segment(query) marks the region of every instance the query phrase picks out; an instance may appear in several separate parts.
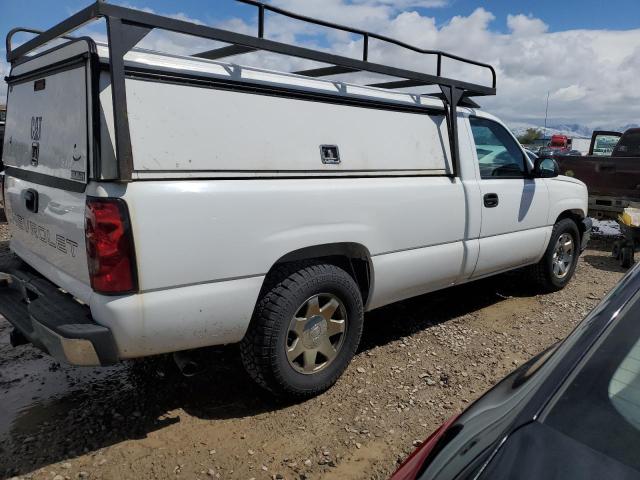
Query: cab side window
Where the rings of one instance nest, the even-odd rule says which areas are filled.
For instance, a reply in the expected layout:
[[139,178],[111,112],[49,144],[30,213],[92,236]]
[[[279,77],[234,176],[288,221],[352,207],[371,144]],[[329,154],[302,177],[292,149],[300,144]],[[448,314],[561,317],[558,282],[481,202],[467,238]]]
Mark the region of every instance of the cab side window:
[[475,144],[482,179],[511,178],[524,178],[527,173],[524,156],[518,144],[503,126],[491,120],[475,117],[470,117],[470,122]]

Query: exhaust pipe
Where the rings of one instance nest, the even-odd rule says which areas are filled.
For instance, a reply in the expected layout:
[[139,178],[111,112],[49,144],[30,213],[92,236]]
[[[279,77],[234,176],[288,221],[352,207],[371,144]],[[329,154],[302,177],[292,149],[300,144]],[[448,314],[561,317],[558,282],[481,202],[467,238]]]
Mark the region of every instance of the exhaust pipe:
[[10,343],[12,347],[16,347],[30,343],[29,342],[29,340],[20,332],[16,329],[14,328],[10,333]]
[[196,362],[189,353],[181,352],[177,352],[173,354],[173,358],[175,363],[182,375],[188,378],[192,377],[202,372],[202,369],[199,363]]

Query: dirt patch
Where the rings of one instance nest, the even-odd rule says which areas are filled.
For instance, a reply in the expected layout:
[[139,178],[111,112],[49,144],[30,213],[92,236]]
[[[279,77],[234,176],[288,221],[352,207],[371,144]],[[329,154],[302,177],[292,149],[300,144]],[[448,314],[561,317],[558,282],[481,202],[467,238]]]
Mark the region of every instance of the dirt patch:
[[299,404],[278,403],[262,392],[243,372],[236,347],[204,350],[201,354],[209,368],[202,375],[188,379],[179,375],[168,356],[128,363],[106,369],[78,368],[58,364],[28,345],[13,349],[8,344],[9,325],[0,318],[0,478],[16,476],[38,479],[93,478],[237,478],[246,479],[291,478],[349,479],[386,478],[414,446],[447,418],[461,410],[512,369],[565,336],[624,274],[608,253],[609,244],[597,240],[581,258],[574,281],[562,292],[538,296],[521,275],[511,274],[408,300],[367,314],[361,350],[337,385],[322,396]]

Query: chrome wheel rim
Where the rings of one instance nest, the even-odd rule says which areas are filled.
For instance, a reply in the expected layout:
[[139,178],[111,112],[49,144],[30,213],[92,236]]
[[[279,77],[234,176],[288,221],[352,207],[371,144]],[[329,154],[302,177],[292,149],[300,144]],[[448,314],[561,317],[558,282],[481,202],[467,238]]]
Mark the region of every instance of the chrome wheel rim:
[[297,372],[308,375],[316,373],[326,368],[336,358],[342,347],[346,336],[347,318],[346,310],[342,302],[335,295],[324,293],[313,296],[306,300],[297,310],[289,325],[286,346],[286,355],[289,363]]
[[561,279],[567,276],[572,265],[575,253],[575,249],[573,237],[568,233],[563,233],[558,239],[555,246],[552,261],[552,270],[555,277]]

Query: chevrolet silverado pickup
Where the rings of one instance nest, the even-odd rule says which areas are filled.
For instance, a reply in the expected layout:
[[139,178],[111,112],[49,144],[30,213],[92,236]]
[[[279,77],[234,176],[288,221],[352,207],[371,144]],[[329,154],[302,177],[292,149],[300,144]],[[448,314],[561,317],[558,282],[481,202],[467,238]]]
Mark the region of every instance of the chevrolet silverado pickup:
[[[0,311],[14,327],[13,343],[31,342],[55,357],[77,365],[108,365],[122,360],[238,342],[243,362],[252,379],[275,394],[303,397],[321,393],[339,378],[358,349],[365,312],[400,300],[524,267],[544,291],[559,290],[569,282],[590,232],[585,184],[571,177],[559,176],[553,160],[530,161],[510,131],[496,118],[480,110],[472,98],[496,94],[496,74],[492,67],[440,51],[422,50],[387,37],[305,17],[253,0],[241,0],[260,9],[258,35],[246,35],[99,1],[14,49],[9,33],[7,55],[11,64],[4,155],[6,170],[3,190],[11,236],[11,256],[0,265]],[[363,56],[353,58],[263,38],[265,11],[362,35]],[[136,46],[154,29],[182,33],[229,44],[180,56]],[[372,38],[434,58],[434,72],[409,70],[369,60],[368,40]],[[225,58],[261,50],[316,62],[289,73],[224,62]],[[107,43],[67,34],[99,17],[107,21]],[[476,68],[486,77],[484,84],[446,76],[448,60]],[[397,90],[424,85],[441,89],[436,96]],[[47,49],[47,43],[62,36],[65,41]]]

